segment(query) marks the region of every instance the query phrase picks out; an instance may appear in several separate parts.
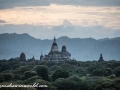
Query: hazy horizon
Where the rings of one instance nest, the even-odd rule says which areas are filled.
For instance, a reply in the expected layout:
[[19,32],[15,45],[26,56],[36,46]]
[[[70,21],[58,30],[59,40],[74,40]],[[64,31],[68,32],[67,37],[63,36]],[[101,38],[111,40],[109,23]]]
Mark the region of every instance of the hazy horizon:
[[61,36],[59,37],[54,35],[52,38],[48,38],[40,39],[42,38],[37,38],[33,36],[28,33],[19,33],[13,32],[15,33],[0,33],[1,34],[19,34],[17,35],[27,34],[36,39],[45,40],[53,40],[55,36],[56,39],[62,38],[60,37],[65,37],[73,39],[75,38],[84,39],[91,38],[97,40],[104,39],[108,39],[106,38],[110,39],[115,38],[119,38],[120,36],[116,37],[110,37],[112,38],[107,37],[103,38],[98,38],[98,39],[91,37],[83,37],[85,38],[77,37],[73,37],[65,36]]
[[[61,51],[63,43],[63,40],[65,44],[67,49],[71,54],[71,58],[73,58],[77,60],[94,60],[98,59],[100,54],[102,53],[105,60],[119,60],[120,46],[119,47],[120,41],[120,37],[118,38],[108,39],[104,39],[96,40],[92,38],[74,38],[60,37],[62,38],[56,37],[57,39],[56,41],[58,45],[59,51]],[[53,35],[52,39],[43,40],[34,38],[30,36],[27,34],[18,34],[12,33],[14,34],[0,34],[0,43],[1,41],[0,48],[0,58],[5,59],[5,58],[9,59],[10,58],[19,57],[20,53],[24,52],[26,54],[27,58],[31,58],[33,55],[38,59],[40,58],[41,52],[44,54],[48,54],[50,52],[52,43],[53,43],[54,36]]]

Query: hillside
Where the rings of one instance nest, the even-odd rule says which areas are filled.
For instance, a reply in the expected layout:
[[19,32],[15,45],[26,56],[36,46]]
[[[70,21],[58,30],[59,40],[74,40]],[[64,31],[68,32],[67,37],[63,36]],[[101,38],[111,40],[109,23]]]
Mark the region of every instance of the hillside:
[[[112,59],[116,60],[120,60],[120,37],[109,39],[110,38],[101,39],[97,40],[92,38],[69,38],[65,36],[59,38],[57,38],[57,40],[58,46],[60,51],[64,40],[68,51],[70,52],[72,56],[71,58],[75,58],[77,60],[83,60],[81,61],[88,60],[98,60],[99,58],[99,56],[102,52],[104,60],[112,60]],[[14,33],[10,34],[4,33],[5,34],[0,34],[0,59],[8,59],[10,58],[19,57],[20,53],[23,52],[26,54],[26,58],[32,58],[33,56],[34,55],[36,59],[40,60],[39,59],[41,52],[44,54],[46,54],[50,51],[53,40],[47,40],[49,39],[43,40],[37,39],[25,33],[26,34],[18,34]]]

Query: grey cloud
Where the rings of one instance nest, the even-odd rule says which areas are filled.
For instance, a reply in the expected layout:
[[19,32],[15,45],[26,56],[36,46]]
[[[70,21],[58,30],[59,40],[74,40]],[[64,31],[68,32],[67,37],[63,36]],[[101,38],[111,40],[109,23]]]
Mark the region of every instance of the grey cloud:
[[120,6],[120,0],[0,0],[0,9],[12,8],[18,6],[47,6],[53,3],[55,4],[68,5],[76,5],[76,6],[80,5],[85,6]]
[[0,23],[6,23],[6,21],[2,20],[0,20]]
[[31,6],[48,6],[50,3],[49,4],[48,0],[0,0],[0,9],[4,9],[11,8],[18,6],[18,7]]
[[65,5],[63,4],[67,5],[65,4],[72,5],[77,5],[90,6],[120,6],[120,1],[118,0],[50,0],[54,2],[53,3],[61,4]]

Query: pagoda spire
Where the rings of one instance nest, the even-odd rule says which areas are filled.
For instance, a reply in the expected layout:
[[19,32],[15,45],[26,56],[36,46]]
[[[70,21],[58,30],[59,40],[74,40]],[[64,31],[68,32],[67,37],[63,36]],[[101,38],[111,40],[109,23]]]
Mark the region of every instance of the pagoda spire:
[[41,54],[42,56],[42,51]]
[[56,43],[56,39],[54,35],[54,43]]
[[100,54],[100,57],[98,61],[104,61],[103,58],[102,54]]
[[65,46],[65,41],[63,39],[63,46]]

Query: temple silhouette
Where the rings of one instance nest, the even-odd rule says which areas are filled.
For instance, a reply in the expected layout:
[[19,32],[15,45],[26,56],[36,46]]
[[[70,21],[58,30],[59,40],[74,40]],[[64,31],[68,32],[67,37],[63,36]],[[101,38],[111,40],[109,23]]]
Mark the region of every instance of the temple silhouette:
[[41,52],[40,61],[50,61],[59,62],[63,62],[68,60],[72,60],[70,59],[71,55],[67,50],[65,45],[63,44],[61,51],[59,51],[58,47],[55,36],[54,39],[52,46],[51,47],[50,53],[49,51],[48,55],[44,55],[44,57],[42,53]]

